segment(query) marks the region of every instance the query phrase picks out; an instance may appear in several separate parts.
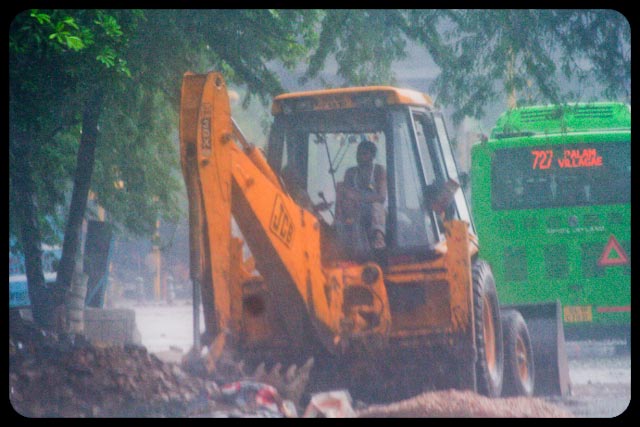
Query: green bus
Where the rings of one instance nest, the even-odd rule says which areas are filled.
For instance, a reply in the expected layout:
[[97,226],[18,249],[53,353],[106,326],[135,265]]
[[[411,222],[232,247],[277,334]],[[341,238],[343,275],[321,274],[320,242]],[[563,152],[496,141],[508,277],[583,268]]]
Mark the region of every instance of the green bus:
[[472,210],[479,239],[482,243],[481,254],[492,266],[501,302],[507,305],[559,300],[562,306],[565,332],[569,339],[611,337],[630,338],[631,297],[630,282],[631,232],[630,217],[631,121],[630,106],[623,103],[599,102],[549,106],[534,106],[510,109],[500,116],[489,137],[474,145],[471,150],[471,174]]

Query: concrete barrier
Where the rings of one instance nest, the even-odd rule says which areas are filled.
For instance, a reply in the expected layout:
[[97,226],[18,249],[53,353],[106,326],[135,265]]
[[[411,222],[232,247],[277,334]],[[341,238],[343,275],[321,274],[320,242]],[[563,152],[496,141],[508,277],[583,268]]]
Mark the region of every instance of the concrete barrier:
[[141,344],[141,338],[135,320],[135,310],[126,308],[94,308],[86,307],[84,311],[84,334],[87,339],[95,344]]

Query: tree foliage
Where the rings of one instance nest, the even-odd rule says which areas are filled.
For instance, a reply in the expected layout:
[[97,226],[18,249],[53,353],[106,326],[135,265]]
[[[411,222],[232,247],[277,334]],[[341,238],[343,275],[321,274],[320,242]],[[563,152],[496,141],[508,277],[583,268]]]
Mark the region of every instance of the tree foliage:
[[97,115],[97,141],[90,187],[114,224],[121,226],[121,230],[144,236],[152,234],[157,217],[175,222],[180,215],[180,195],[182,190],[176,134],[181,78],[186,70],[203,73],[211,69],[222,71],[229,83],[243,88],[245,107],[255,96],[265,104],[284,89],[275,66],[303,71],[302,83],[318,78],[328,63],[334,60],[341,83],[322,82],[327,85],[394,84],[393,64],[406,57],[408,39],[423,44],[441,71],[430,92],[441,106],[453,108],[456,121],[466,116],[481,117],[488,104],[512,93],[523,94],[532,102],[576,100],[582,95],[569,91],[565,82],[572,79],[587,84],[598,83],[607,97],[630,97],[630,27],[624,16],[612,10],[427,10],[208,9],[25,10],[12,20],[9,37],[10,117],[10,158],[13,166],[17,155],[29,157],[19,170],[13,168],[10,183],[32,183],[34,193],[21,198],[10,192],[10,233],[20,237],[18,223],[27,211],[36,216],[29,226],[41,229],[30,236],[56,244],[68,214],[73,175],[84,159],[78,159],[84,113],[96,93],[103,94]]
[[391,83],[393,79],[392,65],[395,61],[405,58],[407,19],[404,12],[399,10],[328,10],[321,26],[317,48],[310,57],[309,66],[303,78],[303,82],[318,75],[323,68],[328,58],[334,56],[338,65],[337,74],[343,78],[347,85],[362,85],[378,83]]
[[612,10],[521,10],[500,9],[496,10],[452,10],[433,12],[414,11],[410,13],[410,35],[427,47],[441,70],[432,89],[440,104],[454,106],[454,120],[459,121],[465,116],[481,118],[487,105],[510,94],[523,95],[519,102],[540,103],[561,103],[570,101],[587,100],[584,93],[579,90],[580,84],[604,88],[595,96],[629,101],[630,95],[630,26],[624,15]]
[[[303,83],[317,77],[330,59],[335,59],[343,85],[384,84],[394,83],[393,64],[406,56],[406,40],[413,39],[424,45],[442,71],[431,92],[441,105],[455,108],[457,120],[467,115],[481,117],[486,106],[510,93],[527,94],[531,100],[556,102],[580,95],[565,91],[560,78],[596,79],[606,88],[605,96],[630,96],[630,28],[624,17],[615,11],[599,10],[312,10],[168,10],[72,10],[26,11],[15,18],[10,31],[11,106],[21,112],[18,125],[31,128],[34,135],[33,160],[42,218],[60,218],[60,206],[64,206],[75,159],[83,100],[92,85],[100,84],[108,88],[100,130],[94,189],[102,205],[123,225],[141,235],[152,232],[149,225],[160,211],[173,220],[177,215],[174,192],[180,188],[177,157],[171,154],[181,76],[188,68],[200,72],[214,68],[224,72],[230,83],[246,87],[245,106],[253,95],[267,103],[272,96],[283,91],[278,76],[269,65],[278,62],[291,69],[307,63]],[[48,240],[53,234],[46,221],[42,221]],[[126,184],[123,192],[117,185]]]
[[[21,13],[12,22],[10,34],[10,90],[11,130],[27,132],[31,136],[28,150],[33,168],[30,172],[37,186],[38,206],[45,239],[53,244],[60,238],[61,220],[66,212],[65,207],[75,166],[81,128],[81,117],[84,103],[91,88],[99,84],[108,86],[107,81],[129,73],[125,60],[116,56],[116,52],[126,43],[121,27],[115,22],[115,18],[100,11],[71,11],[56,10],[47,12],[34,10]],[[10,220],[11,229],[15,221]],[[12,199],[9,206],[12,211]]]
[[424,9],[414,10],[327,10],[321,23],[317,47],[311,52],[303,83],[318,76],[329,58],[335,58],[338,74],[343,80],[343,85],[394,84],[393,64],[405,57],[406,41],[412,40],[425,47],[440,71],[430,91],[440,106],[452,108],[454,121],[459,122],[466,116],[483,118],[487,106],[513,95],[519,97],[518,103],[557,103],[584,100],[588,97],[630,100],[630,27],[624,15],[612,10],[518,9],[470,10]]
[[[126,49],[128,39],[124,34],[135,29],[136,14],[116,11],[108,13],[100,10],[72,11],[57,10],[46,12],[33,10],[22,13],[13,20],[10,35],[10,145],[11,157],[14,161],[10,176],[13,197],[9,198],[13,230],[18,232],[24,251],[29,291],[35,318],[43,327],[55,326],[52,316],[55,306],[61,304],[65,289],[69,286],[80,239],[80,230],[90,188],[102,101],[109,85],[123,76],[127,79],[131,74],[119,51]],[[64,204],[69,178],[73,174],[74,178],[65,230],[63,250],[57,280],[59,286],[51,288],[44,283],[40,261],[41,225],[50,225],[44,219],[59,217],[59,212],[51,212]],[[65,139],[79,129],[82,133],[72,140],[76,148],[75,170],[43,169],[43,165],[33,162],[40,156],[47,159],[65,156],[59,147],[66,148],[66,144],[55,144],[58,139]],[[49,183],[48,190],[38,191],[38,187],[28,184],[35,180]],[[51,240],[59,240],[59,229],[45,234]],[[52,172],[60,172],[62,176],[54,176]],[[39,199],[50,201],[41,205]],[[22,158],[20,153],[27,153],[27,158]]]

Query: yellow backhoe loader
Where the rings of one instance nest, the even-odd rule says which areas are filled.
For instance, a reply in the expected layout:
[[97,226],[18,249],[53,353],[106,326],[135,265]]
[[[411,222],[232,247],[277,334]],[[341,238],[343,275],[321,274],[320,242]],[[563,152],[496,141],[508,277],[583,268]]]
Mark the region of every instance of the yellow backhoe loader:
[[[507,394],[566,394],[569,387],[563,332],[557,302],[524,310],[529,318],[538,318],[535,338],[515,306],[502,316],[490,266],[478,257],[478,241],[459,178],[443,118],[427,95],[412,90],[383,86],[359,87],[289,93],[274,97],[272,108],[274,119],[265,153],[247,141],[231,116],[227,87],[222,75],[214,72],[204,75],[186,73],[183,78],[180,120],[181,163],[189,200],[191,278],[201,295],[206,331],[194,337],[196,346],[208,346],[209,370],[216,370],[216,361],[225,351],[250,365],[301,364],[311,356],[315,362],[309,387],[316,390],[347,387],[353,396],[369,402],[397,399],[428,390],[449,388],[470,389],[491,397]],[[384,174],[384,200],[379,202],[383,217],[383,244],[373,242],[365,220],[343,218],[347,169],[357,164],[357,147],[365,140],[375,144],[375,167]],[[544,355],[542,366],[534,365],[538,351]],[[363,212],[370,205],[358,205]]]

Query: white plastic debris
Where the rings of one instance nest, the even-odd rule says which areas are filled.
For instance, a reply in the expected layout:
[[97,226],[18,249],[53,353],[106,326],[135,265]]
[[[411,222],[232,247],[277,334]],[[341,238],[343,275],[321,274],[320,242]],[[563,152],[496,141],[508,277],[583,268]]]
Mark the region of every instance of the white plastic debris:
[[290,400],[282,400],[280,410],[283,415],[288,418],[298,418],[298,415],[296,407],[294,403]]
[[352,406],[352,398],[347,390],[336,390],[327,392],[317,393],[313,395],[303,415],[304,418],[355,418],[356,414]]
[[283,400],[274,387],[268,384],[245,380],[224,384],[220,389],[223,400],[233,404],[243,411],[245,414],[252,413],[261,417],[270,416],[288,416],[292,408],[282,406]]
[[251,381],[238,381],[226,384],[221,387],[222,395],[232,402],[242,407],[249,406],[262,407],[266,409],[277,411],[277,390],[270,385]]

